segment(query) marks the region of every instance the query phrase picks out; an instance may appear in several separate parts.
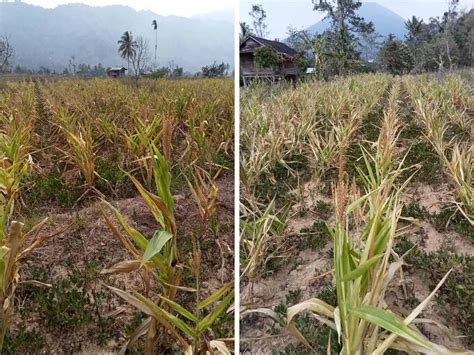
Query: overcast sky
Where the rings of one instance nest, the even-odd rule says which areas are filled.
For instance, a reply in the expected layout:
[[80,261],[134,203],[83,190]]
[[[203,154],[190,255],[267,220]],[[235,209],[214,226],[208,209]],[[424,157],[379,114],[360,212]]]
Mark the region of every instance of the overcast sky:
[[163,0],[159,1],[155,0],[134,0],[132,1],[122,0],[41,0],[22,0],[26,3],[51,8],[64,4],[71,3],[81,3],[96,6],[116,5],[116,4],[129,6],[137,10],[150,10],[161,15],[172,15],[189,17],[194,15],[223,10],[233,9],[238,0]]
[[[55,7],[58,5],[75,2],[98,6],[117,4],[127,5],[138,10],[150,10],[161,15],[193,16],[193,15],[234,8],[239,0],[164,0],[160,1],[152,0],[76,0],[23,0],[24,2],[45,7]],[[405,18],[409,17],[414,14],[425,19],[442,13],[446,7],[447,0],[370,0],[385,6]],[[246,16],[248,12],[249,3],[279,3],[283,2],[290,3],[306,3],[311,7],[311,0],[256,0],[252,1],[248,0],[240,0],[242,18]],[[474,0],[461,0],[461,8],[469,9],[474,7]],[[307,14],[300,14],[304,20]],[[291,7],[287,10],[291,13]]]
[[[322,19],[323,15],[312,10],[313,8],[311,0],[241,0],[240,11],[240,16],[241,20],[251,24],[249,13],[251,4],[262,4],[263,8],[267,10],[267,21],[269,34],[268,38],[285,38],[287,35],[287,29],[289,25],[298,28],[306,28]],[[406,19],[414,15],[427,20],[431,17],[441,16],[447,7],[447,0],[371,0],[362,2],[375,2],[391,10]],[[460,9],[469,9],[474,8],[474,0],[460,0]]]

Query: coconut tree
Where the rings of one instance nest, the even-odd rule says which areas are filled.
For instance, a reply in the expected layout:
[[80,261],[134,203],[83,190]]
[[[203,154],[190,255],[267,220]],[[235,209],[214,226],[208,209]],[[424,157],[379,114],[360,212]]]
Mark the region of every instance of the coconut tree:
[[155,32],[155,45],[154,62],[154,68],[156,71],[156,65],[157,47],[157,21],[155,20],[152,21],[152,26]]
[[408,33],[406,37],[408,41],[413,41],[418,38],[418,37],[422,31],[423,27],[423,20],[415,16],[411,17],[413,18],[407,20],[405,23],[405,28],[407,29]]
[[123,59],[127,59],[127,67],[129,73],[130,67],[130,60],[133,56],[135,49],[135,47],[132,34],[130,31],[125,31],[122,36],[120,40],[117,42],[119,46],[118,51]]

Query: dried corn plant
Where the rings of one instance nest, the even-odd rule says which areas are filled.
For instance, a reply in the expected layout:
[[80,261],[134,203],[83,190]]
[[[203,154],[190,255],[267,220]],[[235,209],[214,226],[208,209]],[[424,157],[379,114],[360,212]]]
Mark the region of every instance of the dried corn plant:
[[[273,199],[262,213],[249,210],[242,206],[242,210],[246,210],[245,217],[241,221],[241,231],[240,242],[242,253],[242,269],[240,277],[247,277],[250,283],[249,292],[250,300],[253,296],[253,286],[262,269],[263,271],[266,264],[274,254],[278,254],[279,250],[278,244],[276,241],[277,236],[285,229],[286,222],[279,219],[275,211],[275,204]],[[277,245],[270,255],[269,250]]]
[[[25,180],[35,188],[35,177],[59,180],[69,192],[76,193],[78,182],[85,183],[84,192],[95,191],[91,198],[106,197],[97,191],[116,194],[102,183],[99,171],[104,171],[114,178],[126,175],[145,202],[158,225],[156,232],[149,236],[134,228],[114,206],[104,201],[103,212],[106,223],[131,254],[130,259],[111,266],[103,273],[139,272],[143,280],[143,290],[127,292],[117,289],[113,291],[150,316],[136,329],[122,350],[146,334],[146,353],[153,353],[156,338],[165,331],[176,340],[182,351],[188,354],[207,353],[229,353],[227,346],[228,339],[216,339],[213,329],[221,314],[228,311],[233,299],[232,284],[225,282],[216,290],[199,292],[200,287],[188,287],[180,284],[183,268],[190,268],[196,277],[200,274],[200,256],[198,243],[191,257],[180,255],[174,210],[174,199],[171,193],[171,166],[183,175],[200,154],[205,157],[205,163],[192,181],[194,195],[206,238],[212,234],[218,242],[219,231],[217,197],[216,170],[227,169],[233,158],[233,80],[223,78],[199,81],[144,80],[139,87],[131,87],[124,82],[100,79],[82,80],[76,79],[66,80],[44,79],[33,82],[26,81],[7,84],[0,94],[0,188],[2,192],[0,261],[4,267],[1,277],[0,302],[3,306],[1,337],[5,336],[14,304],[14,293],[18,278],[19,263],[32,250],[49,238],[40,234],[45,221],[27,232],[22,231],[20,223],[13,220],[12,216]],[[195,301],[182,306],[175,303],[177,292],[194,294]],[[110,171],[110,163],[125,172]]]
[[[472,129],[474,121],[469,112],[473,106],[473,96],[467,84],[459,77],[455,75],[450,75],[443,81],[435,81],[427,77],[416,78],[410,77],[405,79],[406,86],[410,95],[416,106],[416,114],[426,132],[426,137],[433,147],[443,163],[447,174],[454,185],[459,201],[454,201],[460,212],[474,226],[473,194],[472,173],[474,169],[472,154]],[[469,139],[465,142],[458,142],[453,139],[447,141],[447,130],[457,125],[469,133]]]
[[[46,218],[30,229],[26,234],[23,230],[23,224],[13,219],[15,204],[19,197],[22,181],[27,171],[30,160],[28,143],[30,126],[16,127],[16,132],[10,137],[5,132],[12,132],[14,128],[5,128],[15,123],[8,118],[2,122],[2,131],[0,135],[0,306],[0,352],[3,348],[5,337],[9,328],[15,300],[14,296],[16,287],[20,281],[19,272],[21,260],[28,256],[31,252],[53,236],[64,232],[62,231],[46,236],[40,234],[48,219]],[[46,286],[38,282],[32,282]]]
[[[300,314],[308,311],[313,313],[317,319],[337,332],[342,346],[341,354],[383,354],[389,349],[404,351],[410,354],[425,353],[452,353],[452,351],[429,341],[414,325],[419,315],[426,307],[448,276],[449,271],[425,300],[407,316],[403,317],[388,308],[385,302],[385,295],[395,274],[401,271],[404,259],[393,252],[394,240],[404,232],[397,227],[401,212],[399,196],[408,181],[398,188],[395,183],[402,170],[402,161],[397,168],[387,171],[377,158],[364,153],[365,171],[361,173],[365,188],[365,195],[354,201],[348,201],[342,159],[340,162],[339,179],[335,195],[337,222],[331,232],[334,241],[333,256],[335,271],[334,275],[337,295],[337,307],[332,306],[319,299],[313,298],[288,308],[287,315],[287,323],[289,331],[311,349],[311,345],[298,330],[295,324],[296,317]],[[364,228],[360,236],[354,235],[349,228],[348,219],[351,213],[363,202],[367,203]]]
[[[104,211],[103,215],[114,234],[119,238],[135,259],[121,262],[102,272],[112,273],[138,271],[142,273],[147,294],[151,289],[151,279],[159,286],[159,292],[148,298],[135,290],[132,294],[109,286],[116,294],[146,314],[151,316],[137,328],[123,348],[123,352],[143,334],[147,333],[145,351],[148,355],[153,353],[159,326],[170,332],[180,345],[185,354],[197,354],[203,351],[213,351],[211,344],[204,335],[222,313],[226,311],[233,299],[232,283],[227,284],[205,299],[201,300],[199,277],[201,260],[198,239],[194,240],[193,256],[190,261],[191,270],[196,279],[196,288],[180,287],[181,269],[186,266],[180,262],[177,240],[177,229],[173,212],[174,200],[170,190],[171,176],[167,161],[155,146],[151,146],[151,160],[156,194],[145,189],[135,177],[129,176],[161,228],[150,239],[129,225],[117,209],[106,203],[125,232],[119,230]],[[204,224],[212,213],[215,206],[215,193],[211,193],[210,199],[201,199],[204,195],[197,193],[198,186],[194,185],[194,189]],[[191,312],[174,301],[178,291],[190,292],[196,295],[195,309]]]
[[[271,170],[278,163],[286,167],[295,155],[302,154],[309,156],[316,176],[321,176],[338,152],[345,151],[351,139],[360,127],[363,118],[374,109],[390,83],[390,77],[385,75],[362,75],[349,80],[335,80],[328,83],[314,82],[304,83],[295,90],[284,88],[271,89],[269,96],[265,91],[265,87],[259,85],[246,88],[241,92],[241,182],[243,189],[243,196],[249,204],[255,206],[254,190],[257,182],[262,179],[271,178]],[[326,100],[320,100],[321,95]]]

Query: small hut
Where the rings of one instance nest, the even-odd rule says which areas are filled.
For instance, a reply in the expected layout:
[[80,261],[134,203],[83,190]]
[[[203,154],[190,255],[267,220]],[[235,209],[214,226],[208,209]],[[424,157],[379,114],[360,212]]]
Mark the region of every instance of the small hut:
[[[276,40],[275,41],[251,35],[240,44],[240,73],[244,85],[246,85],[248,81],[258,78],[266,79],[271,81],[286,80],[296,80],[299,74],[299,67],[296,59],[298,54],[297,51],[285,44]],[[261,46],[266,46],[271,48],[279,54],[282,59],[281,63],[268,68],[262,68],[255,62],[254,55],[254,51]]]
[[116,78],[117,77],[121,77],[125,75],[125,71],[127,71],[128,70],[124,67],[120,67],[116,68],[111,68],[107,69],[107,76]]

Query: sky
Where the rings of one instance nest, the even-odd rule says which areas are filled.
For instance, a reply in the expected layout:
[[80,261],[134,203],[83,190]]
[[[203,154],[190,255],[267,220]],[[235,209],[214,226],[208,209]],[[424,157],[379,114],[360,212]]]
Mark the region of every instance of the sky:
[[[277,38],[281,39],[287,37],[287,30],[289,25],[298,28],[306,28],[322,19],[323,15],[313,11],[312,0],[242,0],[240,6],[240,16],[241,20],[251,24],[251,20],[248,14],[249,13],[251,4],[262,4],[264,9],[267,9],[267,21],[269,34],[268,38]],[[372,0],[366,1],[362,0],[362,2],[375,2],[390,9],[404,18],[408,18],[414,15],[427,20],[431,17],[441,16],[447,7],[447,0]],[[460,0],[460,9],[469,9],[474,8],[474,0]]]
[[23,2],[30,4],[49,8],[53,8],[59,5],[71,3],[81,3],[93,6],[120,5],[123,5],[131,7],[137,10],[150,10],[160,15],[171,15],[189,17],[196,15],[217,11],[233,9],[238,0],[171,0],[173,1],[163,0],[159,1],[155,0],[135,0],[131,1],[121,0],[23,0]]

